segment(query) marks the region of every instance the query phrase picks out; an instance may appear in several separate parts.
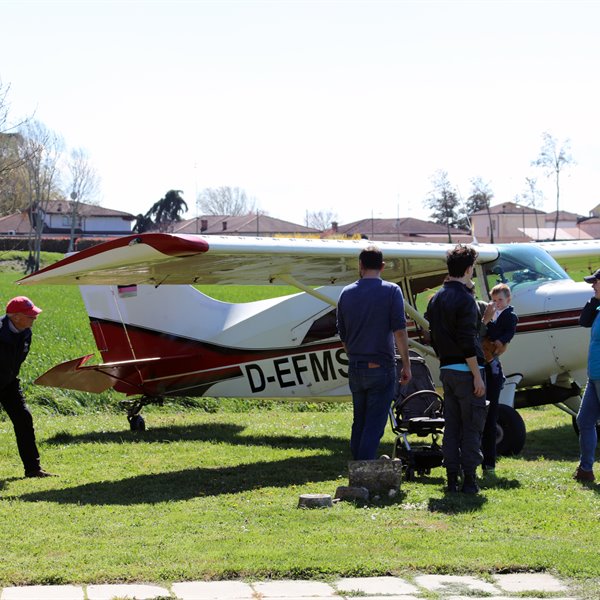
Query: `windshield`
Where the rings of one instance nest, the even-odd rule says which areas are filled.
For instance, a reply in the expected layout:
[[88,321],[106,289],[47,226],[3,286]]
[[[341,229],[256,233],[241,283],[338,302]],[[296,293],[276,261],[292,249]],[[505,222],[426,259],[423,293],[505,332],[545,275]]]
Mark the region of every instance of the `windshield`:
[[487,281],[488,289],[499,283],[507,283],[512,290],[517,285],[529,282],[542,282],[569,279],[568,275],[556,261],[545,251],[534,245],[508,245],[499,245],[500,255],[496,261],[482,265]]

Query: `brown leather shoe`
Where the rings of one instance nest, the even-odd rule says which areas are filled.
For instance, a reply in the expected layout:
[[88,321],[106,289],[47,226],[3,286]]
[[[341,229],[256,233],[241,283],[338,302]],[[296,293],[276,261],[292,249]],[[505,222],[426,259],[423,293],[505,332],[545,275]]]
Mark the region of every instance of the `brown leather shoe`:
[[587,482],[592,482],[596,479],[592,470],[589,471],[585,470],[578,466],[574,475],[573,474],[573,478],[578,481]]
[[41,468],[35,471],[25,472],[25,476],[29,478],[36,477],[40,478],[47,477],[53,477],[57,476],[57,475],[50,473]]

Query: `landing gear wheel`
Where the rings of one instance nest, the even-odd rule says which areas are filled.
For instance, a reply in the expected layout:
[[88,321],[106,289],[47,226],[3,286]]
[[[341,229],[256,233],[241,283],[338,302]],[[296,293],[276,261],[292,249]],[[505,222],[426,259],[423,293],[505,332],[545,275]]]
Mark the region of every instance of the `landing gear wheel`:
[[496,446],[498,455],[509,456],[519,454],[524,447],[526,435],[526,430],[524,422],[522,418],[516,410],[508,405],[499,404],[498,412]]
[[145,423],[144,418],[139,414],[128,417],[129,422],[131,431],[145,431]]
[[141,398],[135,399],[125,399],[120,402],[120,406],[127,411],[127,417],[131,431],[145,431],[145,422],[143,417],[139,414],[143,407],[152,404],[163,406],[163,397],[143,396]]

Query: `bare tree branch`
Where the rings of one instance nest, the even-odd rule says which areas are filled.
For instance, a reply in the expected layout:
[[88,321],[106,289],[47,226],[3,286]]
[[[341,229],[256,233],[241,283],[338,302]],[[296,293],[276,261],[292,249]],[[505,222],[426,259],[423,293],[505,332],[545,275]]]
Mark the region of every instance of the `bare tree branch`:
[[532,165],[541,168],[548,178],[554,176],[556,193],[556,211],[553,240],[556,240],[558,220],[559,220],[560,198],[560,176],[563,170],[567,167],[576,164],[570,153],[570,140],[565,139],[559,147],[558,141],[548,131],[542,134],[543,141],[539,156],[536,160],[532,161]]
[[39,269],[41,241],[44,225],[44,217],[50,200],[61,196],[58,187],[58,165],[63,149],[64,144],[61,137],[48,129],[41,122],[33,121],[26,124],[22,132],[23,140],[21,147],[21,155],[27,177],[26,181],[29,200],[29,210],[32,227],[30,239],[28,266],[28,272]]
[[206,188],[197,196],[197,207],[202,214],[213,215],[223,215],[236,216],[249,214],[255,211],[255,201],[248,198],[246,192],[242,189],[237,187],[233,188],[226,186],[222,186],[218,188]]
[[306,226],[321,230],[325,230],[331,227],[333,222],[337,221],[338,217],[336,213],[330,210],[324,210],[307,213],[306,222]]
[[81,203],[90,204],[96,204],[98,201],[99,186],[100,182],[96,171],[92,165],[85,150],[80,147],[71,151],[70,159],[67,166],[70,174],[70,179],[67,185],[67,190],[71,190],[66,194],[71,198],[70,207],[70,238],[68,251],[72,252],[74,249],[76,222],[81,219],[80,210]]

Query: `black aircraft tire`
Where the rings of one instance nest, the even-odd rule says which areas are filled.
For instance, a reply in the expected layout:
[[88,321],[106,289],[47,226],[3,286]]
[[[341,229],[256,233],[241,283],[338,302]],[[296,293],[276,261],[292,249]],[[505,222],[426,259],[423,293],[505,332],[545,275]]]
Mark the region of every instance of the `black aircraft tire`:
[[513,408],[507,405],[501,404],[498,407],[497,436],[496,446],[498,455],[505,456],[518,455],[524,447],[526,436],[526,430],[524,422],[519,413]]
[[128,418],[129,422],[131,431],[145,431],[145,422],[144,418],[140,415],[135,415]]

